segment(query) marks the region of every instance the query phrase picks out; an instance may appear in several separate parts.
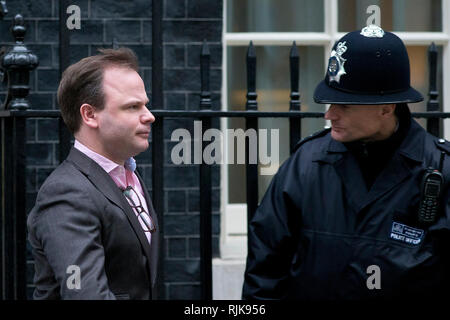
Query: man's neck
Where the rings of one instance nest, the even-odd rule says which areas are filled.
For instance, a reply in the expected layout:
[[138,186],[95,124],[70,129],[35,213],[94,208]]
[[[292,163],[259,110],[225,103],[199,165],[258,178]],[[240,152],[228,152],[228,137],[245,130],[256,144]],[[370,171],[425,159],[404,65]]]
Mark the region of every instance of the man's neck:
[[76,134],[75,137],[78,141],[91,150],[96,153],[118,164],[119,165],[124,166],[125,160],[121,159],[118,159],[112,156],[107,152],[99,145],[95,143],[92,142],[97,140],[95,139],[88,139],[82,135],[80,134]]

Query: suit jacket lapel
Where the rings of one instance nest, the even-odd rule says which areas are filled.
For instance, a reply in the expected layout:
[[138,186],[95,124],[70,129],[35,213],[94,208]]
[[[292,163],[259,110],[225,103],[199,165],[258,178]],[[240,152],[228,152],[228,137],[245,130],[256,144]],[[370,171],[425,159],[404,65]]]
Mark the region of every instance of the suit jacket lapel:
[[[111,177],[97,163],[75,148],[72,148],[67,160],[75,164],[76,167],[87,176],[87,177],[96,187],[107,198],[116,205],[123,210],[126,215],[142,246],[144,252],[150,262],[152,261],[152,255],[150,246],[143,230],[135,214],[124,196]],[[144,191],[145,188],[141,181]]]
[[159,227],[157,215],[153,207],[152,202],[142,178],[141,177],[137,170],[135,172],[140,182],[142,187],[149,212],[154,223],[156,227],[156,231],[152,233],[151,237],[150,254],[150,264],[152,284],[154,285],[156,281],[157,269],[158,258],[159,252],[159,241],[160,227]]
[[118,188],[110,176],[94,161],[84,154],[78,150],[74,148],[72,148],[66,160],[71,162],[84,174],[88,177],[88,178],[97,188],[101,192],[112,202],[121,208],[121,203],[119,195],[121,190],[117,191]]

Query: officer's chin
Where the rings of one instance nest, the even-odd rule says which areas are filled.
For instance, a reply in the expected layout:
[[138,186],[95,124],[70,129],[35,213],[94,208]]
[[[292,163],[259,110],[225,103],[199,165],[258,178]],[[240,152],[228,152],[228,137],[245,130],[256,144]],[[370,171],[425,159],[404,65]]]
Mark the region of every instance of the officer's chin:
[[350,142],[353,140],[345,134],[342,129],[332,128],[331,133],[331,137],[335,140],[339,142],[345,143],[346,142]]

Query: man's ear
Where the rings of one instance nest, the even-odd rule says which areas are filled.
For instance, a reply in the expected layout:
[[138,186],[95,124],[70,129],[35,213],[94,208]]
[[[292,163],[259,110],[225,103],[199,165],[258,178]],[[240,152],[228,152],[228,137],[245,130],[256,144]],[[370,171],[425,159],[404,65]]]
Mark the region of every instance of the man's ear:
[[396,105],[394,104],[386,104],[381,106],[382,115],[385,116],[390,116],[394,114],[395,112]]
[[80,113],[82,120],[82,122],[86,125],[91,128],[97,128],[98,126],[98,119],[96,111],[96,108],[89,104],[83,104],[80,108]]

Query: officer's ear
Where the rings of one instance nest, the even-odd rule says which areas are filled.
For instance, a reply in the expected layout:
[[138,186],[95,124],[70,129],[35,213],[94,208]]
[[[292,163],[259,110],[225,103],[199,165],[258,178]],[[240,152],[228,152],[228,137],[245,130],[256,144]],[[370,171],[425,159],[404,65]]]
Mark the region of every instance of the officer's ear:
[[396,106],[395,104],[387,104],[385,105],[381,105],[381,111],[383,116],[387,116],[389,117],[394,115],[395,114],[395,110]]

